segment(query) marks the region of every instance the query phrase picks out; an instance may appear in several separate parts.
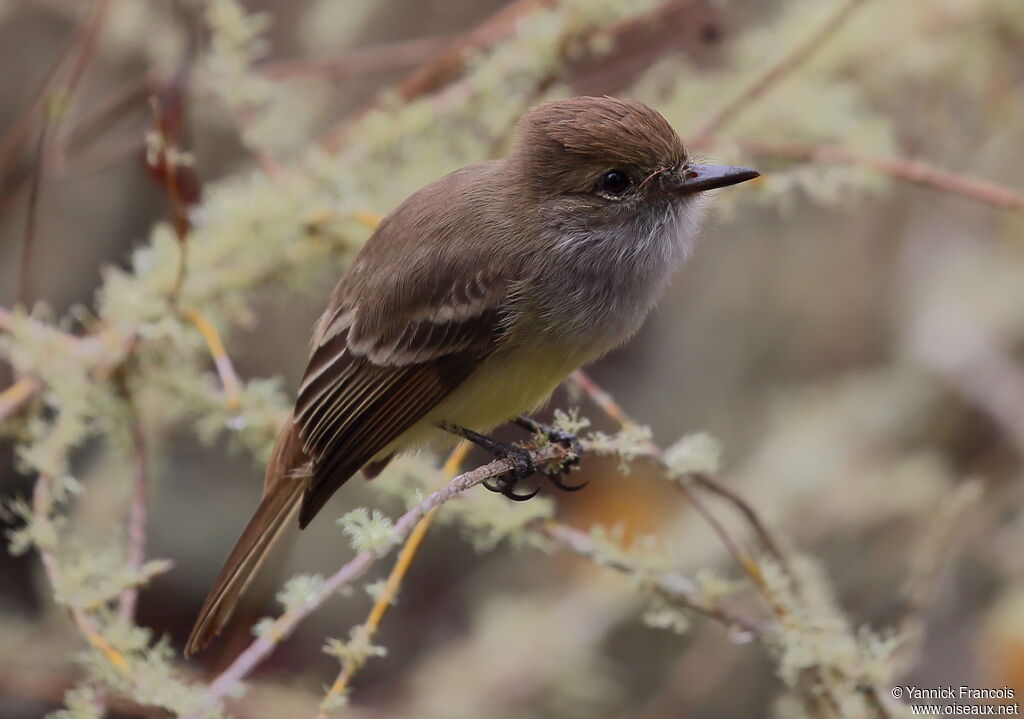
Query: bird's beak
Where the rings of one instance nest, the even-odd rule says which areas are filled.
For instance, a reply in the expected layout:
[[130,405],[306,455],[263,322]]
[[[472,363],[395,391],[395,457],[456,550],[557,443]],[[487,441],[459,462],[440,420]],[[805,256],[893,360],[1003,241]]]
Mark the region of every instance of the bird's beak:
[[683,169],[676,188],[680,194],[686,195],[704,191],[728,186],[751,180],[760,176],[758,172],[749,168],[703,164],[689,164]]

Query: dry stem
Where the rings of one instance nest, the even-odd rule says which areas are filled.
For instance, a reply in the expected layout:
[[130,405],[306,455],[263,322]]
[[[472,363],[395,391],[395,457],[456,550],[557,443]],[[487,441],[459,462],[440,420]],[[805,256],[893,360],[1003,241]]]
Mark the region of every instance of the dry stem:
[[[435,507],[422,517],[410,534],[397,559],[393,569],[362,627],[365,640],[371,642],[387,609],[392,603],[428,529],[437,513],[439,507]],[[340,672],[326,694],[321,706],[327,706],[332,699],[342,696],[347,689],[352,677],[361,667],[355,662],[343,662]],[[455,476],[470,448],[469,443],[461,442],[450,454],[442,469],[442,475],[449,478]],[[328,712],[322,708],[316,719],[326,719]]]
[[706,148],[718,145],[728,145],[754,156],[783,158],[798,161],[860,166],[890,177],[961,196],[1002,209],[1024,212],[1024,194],[1001,185],[960,173],[944,169],[923,161],[863,153],[836,145],[819,145],[798,141],[766,141],[743,139],[727,139],[719,140],[706,137],[697,139],[690,144],[695,148]]
[[183,308],[182,315],[196,327],[206,343],[214,362],[224,390],[225,400],[230,410],[237,412],[240,408],[240,384],[232,363],[218,332],[214,326],[199,310],[192,308]]
[[[136,571],[142,568],[145,557],[146,526],[148,513],[147,494],[147,454],[145,438],[139,417],[130,394],[126,397],[131,415],[130,428],[134,466],[132,478],[132,486],[128,522],[128,563]],[[128,620],[134,618],[138,594],[138,587],[133,585],[125,589],[120,595],[118,611],[120,618]]]
[[794,46],[786,53],[743,87],[732,97],[712,112],[698,126],[692,135],[696,139],[710,137],[734,119],[758,99],[808,60],[846,21],[865,0],[846,0],[813,32],[802,42]]
[[0,424],[18,412],[42,389],[42,384],[37,378],[30,376],[23,376],[0,393]]
[[[87,642],[100,652],[117,671],[127,677],[131,677],[129,665],[125,657],[110,644],[99,632],[91,617],[80,607],[69,605],[68,610],[76,626]],[[49,523],[52,504],[52,483],[50,477],[41,474],[37,479],[33,495],[33,510],[35,521]],[[51,547],[39,546],[38,548],[44,570],[51,586],[51,590],[56,593],[61,583],[61,576],[59,562]]]
[[[652,591],[673,603],[721,622],[725,625],[740,628],[756,636],[763,632],[764,622],[747,614],[739,608],[717,601],[710,603],[699,595],[696,587],[688,577],[674,572],[666,572],[650,579],[649,584]],[[534,528],[562,549],[627,575],[636,576],[640,574],[638,565],[627,560],[608,561],[598,559],[598,551],[589,535],[573,527],[552,521],[538,522]]]
[[[197,719],[215,706],[289,635],[300,622],[340,589],[361,577],[374,564],[389,553],[389,549],[362,551],[327,579],[306,603],[282,614],[209,685],[202,706],[184,719]],[[394,532],[396,540],[404,540],[423,516],[467,490],[487,480],[510,474],[513,468],[511,461],[500,459],[460,475],[410,509],[395,523]],[[568,458],[567,450],[555,444],[531,452],[532,460],[539,465]]]

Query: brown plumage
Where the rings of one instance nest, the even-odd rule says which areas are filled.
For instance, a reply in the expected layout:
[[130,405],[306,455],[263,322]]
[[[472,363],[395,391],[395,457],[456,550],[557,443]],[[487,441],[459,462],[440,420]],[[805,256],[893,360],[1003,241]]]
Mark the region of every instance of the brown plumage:
[[[221,629],[269,549],[296,510],[303,529],[341,485],[361,469],[375,477],[395,453],[433,440],[442,421],[482,431],[541,404],[569,372],[621,343],[639,326],[676,264],[686,255],[698,212],[690,194],[750,178],[757,173],[705,176],[689,165],[680,138],[657,112],[641,103],[610,98],[577,98],[538,106],[521,121],[510,156],[460,169],[416,192],[383,220],[337,285],[314,333],[312,349],[291,419],[282,427],[266,472],[261,503],[228,558],[199,615],[185,650],[188,655],[202,649]],[[607,181],[611,171],[626,183],[621,191]]]

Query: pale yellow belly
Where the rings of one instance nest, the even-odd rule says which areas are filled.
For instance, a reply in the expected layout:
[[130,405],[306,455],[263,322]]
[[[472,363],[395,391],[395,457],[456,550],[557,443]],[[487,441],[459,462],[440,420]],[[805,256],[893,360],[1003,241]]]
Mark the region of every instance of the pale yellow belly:
[[593,357],[577,352],[559,352],[549,345],[545,347],[521,347],[507,353],[494,355],[485,360],[476,371],[428,414],[376,456],[380,458],[392,453],[429,446],[441,446],[453,444],[458,438],[438,429],[437,425],[442,422],[454,423],[479,432],[485,432],[519,414],[529,414],[545,403],[555,389],[570,373]]

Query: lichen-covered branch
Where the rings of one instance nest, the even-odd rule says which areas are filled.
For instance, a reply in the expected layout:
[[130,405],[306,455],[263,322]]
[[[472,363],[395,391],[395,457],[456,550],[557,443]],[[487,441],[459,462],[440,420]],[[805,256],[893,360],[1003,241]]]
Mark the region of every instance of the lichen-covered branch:
[[947,169],[919,160],[874,154],[836,145],[818,145],[799,141],[736,139],[718,140],[707,138],[692,142],[693,148],[731,147],[753,158],[771,158],[828,165],[846,165],[866,168],[894,179],[963,197],[1004,210],[1024,213],[1024,194],[1011,188],[957,171]]
[[[302,620],[343,587],[357,580],[374,564],[388,554],[393,545],[383,550],[368,550],[361,552],[337,571],[317,585],[301,602],[284,613],[264,628],[259,637],[255,640],[209,685],[202,704],[195,713],[188,715],[185,719],[199,719],[232,691],[273,649],[283,638],[287,637]],[[425,515],[469,489],[485,481],[509,474],[515,468],[510,460],[497,460],[455,477],[442,488],[432,493],[401,516],[395,523],[393,533],[395,543],[403,541]],[[562,462],[570,457],[566,450],[560,446],[550,445],[530,453],[534,462],[541,465],[555,461]]]

